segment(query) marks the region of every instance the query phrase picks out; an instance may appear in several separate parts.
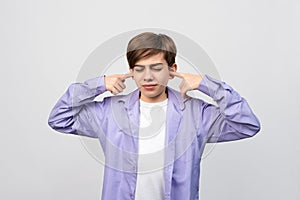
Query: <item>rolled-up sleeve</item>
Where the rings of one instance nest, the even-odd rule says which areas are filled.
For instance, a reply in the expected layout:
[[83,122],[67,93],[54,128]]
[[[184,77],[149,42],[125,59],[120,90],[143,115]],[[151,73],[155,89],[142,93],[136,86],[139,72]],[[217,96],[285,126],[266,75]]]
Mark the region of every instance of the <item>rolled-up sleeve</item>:
[[202,129],[202,133],[206,139],[209,143],[230,141],[242,139],[254,136],[258,132],[260,131],[260,123],[258,119],[251,109],[249,105],[246,100],[242,97],[230,86],[224,82],[215,79],[205,74],[198,88],[198,90],[204,93],[212,98],[216,102],[218,106],[213,105],[206,102],[202,101],[200,105],[200,121]]

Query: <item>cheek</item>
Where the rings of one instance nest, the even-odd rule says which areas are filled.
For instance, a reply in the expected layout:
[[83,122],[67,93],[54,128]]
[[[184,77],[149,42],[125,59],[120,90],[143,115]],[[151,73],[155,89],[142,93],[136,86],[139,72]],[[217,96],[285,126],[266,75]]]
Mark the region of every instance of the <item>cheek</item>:
[[136,84],[139,85],[142,79],[142,75],[140,74],[134,74],[133,78]]
[[163,73],[159,73],[154,75],[155,79],[162,85],[167,85],[169,78],[169,72],[165,72]]

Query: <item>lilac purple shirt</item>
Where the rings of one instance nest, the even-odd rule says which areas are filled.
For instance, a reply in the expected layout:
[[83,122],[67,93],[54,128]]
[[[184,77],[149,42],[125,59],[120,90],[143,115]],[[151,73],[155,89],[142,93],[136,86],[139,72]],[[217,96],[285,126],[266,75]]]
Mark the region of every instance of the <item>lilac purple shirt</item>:
[[[168,103],[167,108],[166,125],[164,181],[165,185],[165,200],[199,200],[200,161],[206,143],[224,142],[242,139],[254,136],[260,129],[260,123],[245,99],[238,94],[235,90],[224,82],[215,79],[205,74],[197,90],[211,97],[216,102],[218,106],[210,104],[200,99],[191,97],[184,99],[179,92],[167,86]],[[104,179],[102,193],[102,199],[107,200],[129,200],[134,199],[137,179],[139,116],[139,90],[137,89],[126,95],[118,95],[105,98],[101,101],[94,101],[95,97],[106,91],[104,76],[100,76],[88,80],[83,83],[72,83],[55,105],[50,114],[48,121],[49,126],[62,133],[81,135],[98,139],[105,155],[105,162]],[[150,154],[147,158],[155,160],[155,154]]]

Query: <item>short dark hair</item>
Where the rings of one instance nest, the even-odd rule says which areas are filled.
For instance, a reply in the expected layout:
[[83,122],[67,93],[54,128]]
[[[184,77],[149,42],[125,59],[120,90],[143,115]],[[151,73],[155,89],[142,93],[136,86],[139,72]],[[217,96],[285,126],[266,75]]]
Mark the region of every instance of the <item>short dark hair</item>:
[[129,42],[127,48],[127,55],[126,53],[128,63],[130,68],[133,68],[136,63],[137,62],[142,59],[145,58],[161,53],[163,53],[165,59],[169,66],[169,67],[175,63],[175,59],[177,51],[176,46],[173,40],[168,36],[164,34],[157,34],[150,32],[144,32],[132,38]]

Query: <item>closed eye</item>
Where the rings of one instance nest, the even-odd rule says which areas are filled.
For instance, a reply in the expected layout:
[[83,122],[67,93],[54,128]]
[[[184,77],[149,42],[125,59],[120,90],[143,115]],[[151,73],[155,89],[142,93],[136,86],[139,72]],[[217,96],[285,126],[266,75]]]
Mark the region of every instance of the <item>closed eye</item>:
[[[154,71],[160,71],[162,70],[164,66],[160,63],[155,63],[157,64],[153,64],[149,65],[150,69]],[[142,72],[144,71],[146,66],[139,65],[135,65],[137,66],[134,66],[134,71],[138,72]]]
[[134,69],[135,71],[139,72],[143,71],[145,67],[141,66],[135,66]]
[[151,70],[158,71],[162,70],[162,68],[151,68],[153,69]]

